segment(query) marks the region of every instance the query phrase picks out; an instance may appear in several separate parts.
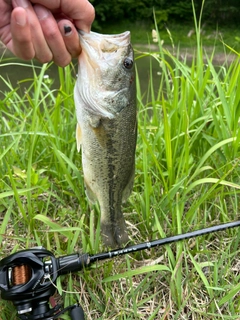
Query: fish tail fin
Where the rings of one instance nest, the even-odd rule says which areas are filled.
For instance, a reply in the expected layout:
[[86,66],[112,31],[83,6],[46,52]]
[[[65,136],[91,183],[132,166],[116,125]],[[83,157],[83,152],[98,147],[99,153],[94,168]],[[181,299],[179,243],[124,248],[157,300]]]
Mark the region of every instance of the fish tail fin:
[[126,224],[123,216],[116,222],[111,222],[101,221],[101,228],[102,240],[105,246],[113,248],[128,244],[129,239]]

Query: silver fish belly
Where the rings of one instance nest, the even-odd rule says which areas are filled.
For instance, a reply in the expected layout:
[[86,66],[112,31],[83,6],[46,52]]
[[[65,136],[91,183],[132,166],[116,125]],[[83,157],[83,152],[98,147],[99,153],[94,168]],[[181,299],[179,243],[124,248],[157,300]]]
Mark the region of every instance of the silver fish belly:
[[82,162],[86,194],[91,202],[99,201],[101,213],[101,232],[104,245],[113,247],[128,243],[128,236],[125,221],[121,209],[121,205],[129,196],[133,187],[135,167],[135,154],[137,131],[136,108],[136,92],[133,50],[130,41],[130,31],[117,35],[104,35],[92,32],[88,33],[80,32],[80,41],[82,48],[82,52],[79,58],[78,78],[75,86],[74,95],[78,123],[76,134],[78,150],[82,149]]

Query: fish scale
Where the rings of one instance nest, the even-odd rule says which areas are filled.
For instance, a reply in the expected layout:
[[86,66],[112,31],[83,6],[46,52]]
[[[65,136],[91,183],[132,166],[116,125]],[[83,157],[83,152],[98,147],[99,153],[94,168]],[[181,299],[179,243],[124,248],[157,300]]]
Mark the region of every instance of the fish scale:
[[92,32],[88,33],[80,32],[80,41],[82,48],[82,52],[79,58],[79,66],[78,77],[75,87],[74,94],[77,117],[77,129],[76,134],[78,149],[82,149],[82,164],[87,198],[92,202],[99,201],[101,216],[101,233],[104,244],[113,248],[128,242],[128,235],[125,220],[121,208],[122,202],[126,201],[132,190],[134,180],[136,140],[137,134],[135,76],[133,51],[130,41],[130,31],[117,35],[104,35]]

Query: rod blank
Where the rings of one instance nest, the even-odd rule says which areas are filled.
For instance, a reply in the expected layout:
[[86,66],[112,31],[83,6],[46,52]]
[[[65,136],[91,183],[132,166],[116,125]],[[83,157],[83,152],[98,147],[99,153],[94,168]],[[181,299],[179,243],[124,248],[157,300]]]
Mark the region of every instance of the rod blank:
[[161,246],[179,241],[188,239],[208,234],[225,230],[231,228],[239,227],[240,225],[240,220],[232,222],[222,224],[186,233],[168,237],[165,238],[143,243],[130,246],[126,247],[127,248],[118,249],[107,252],[97,254],[90,256],[90,259],[89,264],[93,263],[97,261],[108,259],[118,256],[127,254],[135,252],[142,250],[149,249],[157,246]]

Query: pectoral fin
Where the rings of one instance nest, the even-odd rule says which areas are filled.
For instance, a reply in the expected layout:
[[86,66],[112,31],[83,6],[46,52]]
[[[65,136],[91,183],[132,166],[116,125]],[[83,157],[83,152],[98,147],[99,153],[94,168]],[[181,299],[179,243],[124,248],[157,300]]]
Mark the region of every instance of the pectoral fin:
[[82,141],[82,135],[81,128],[79,124],[80,123],[77,123],[76,132],[76,137],[77,147],[77,151],[79,152],[81,147]]

